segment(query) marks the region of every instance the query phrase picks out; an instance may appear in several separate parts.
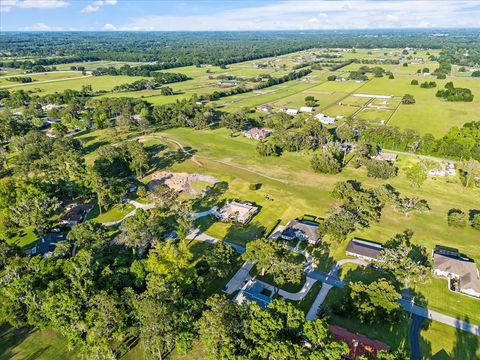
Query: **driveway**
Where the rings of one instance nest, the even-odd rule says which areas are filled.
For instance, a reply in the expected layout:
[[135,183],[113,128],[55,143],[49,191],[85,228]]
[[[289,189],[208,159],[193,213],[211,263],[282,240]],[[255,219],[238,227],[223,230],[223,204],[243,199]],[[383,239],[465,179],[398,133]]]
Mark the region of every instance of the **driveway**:
[[228,294],[231,294],[236,291],[243,287],[246,282],[251,279],[251,277],[249,273],[252,268],[253,268],[254,264],[254,263],[249,262],[245,262],[242,266],[235,274],[230,280],[225,287],[223,291]]
[[320,291],[309,310],[306,316],[306,320],[314,320],[318,317],[317,315],[320,308],[329,292],[333,286],[334,285],[326,284],[328,283],[323,283]]
[[411,360],[420,360],[421,358],[420,348],[419,343],[420,332],[422,323],[425,319],[425,318],[415,314],[413,314],[412,318],[412,322],[409,331],[409,335],[411,347]]

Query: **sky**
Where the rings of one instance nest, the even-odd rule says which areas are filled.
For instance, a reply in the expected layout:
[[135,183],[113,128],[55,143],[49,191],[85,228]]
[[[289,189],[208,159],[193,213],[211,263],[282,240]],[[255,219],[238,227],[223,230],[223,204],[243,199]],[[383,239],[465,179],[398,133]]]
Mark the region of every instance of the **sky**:
[[164,0],[0,0],[0,31],[160,31],[273,30],[375,29],[420,28],[480,28],[480,0],[391,0],[387,1],[373,0],[261,0],[180,0],[176,1]]

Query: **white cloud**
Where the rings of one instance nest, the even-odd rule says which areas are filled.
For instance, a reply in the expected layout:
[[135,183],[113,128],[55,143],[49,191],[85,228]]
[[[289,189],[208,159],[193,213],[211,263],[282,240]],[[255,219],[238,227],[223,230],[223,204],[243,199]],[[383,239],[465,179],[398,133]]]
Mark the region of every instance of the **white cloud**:
[[65,0],[2,0],[1,3],[2,7],[9,7],[28,8],[47,9],[56,8],[60,8],[68,6],[68,2]]
[[480,8],[478,2],[466,0],[435,1],[429,0],[407,0],[385,1],[359,0],[342,0],[338,1],[320,0],[315,1],[303,0],[296,1],[285,1],[252,7],[218,11],[210,10],[208,14],[182,15],[150,15],[134,19],[128,23],[116,26],[116,30],[198,30],[278,30],[353,29],[386,28],[450,27],[478,27],[478,18],[480,14]]
[[97,0],[92,3],[88,5],[81,10],[82,13],[91,13],[99,11],[102,6],[109,5],[115,5],[117,4],[117,0]]
[[103,28],[105,30],[110,31],[114,31],[118,29],[113,25],[109,23],[108,23],[104,25]]
[[0,6],[0,11],[1,13],[5,13],[10,12],[11,8],[11,6]]
[[100,8],[101,7],[97,6],[88,5],[82,9],[81,12],[84,13],[90,13],[98,11]]
[[18,28],[19,31],[60,31],[64,29],[62,27],[52,26],[42,23],[36,23],[29,26]]

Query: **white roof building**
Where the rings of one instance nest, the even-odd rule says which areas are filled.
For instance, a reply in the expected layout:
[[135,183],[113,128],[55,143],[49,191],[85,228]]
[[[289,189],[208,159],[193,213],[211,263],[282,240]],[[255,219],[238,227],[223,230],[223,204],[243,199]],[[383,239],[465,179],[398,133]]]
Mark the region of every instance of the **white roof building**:
[[313,112],[313,107],[302,106],[301,108],[300,106],[299,112],[304,113],[309,113]]
[[215,215],[223,221],[235,221],[239,223],[244,224],[248,222],[254,214],[255,215],[258,211],[258,207],[246,202],[241,202],[233,201],[228,203],[218,211],[219,212]]
[[314,115],[314,118],[318,120],[323,124],[334,124],[336,121],[336,119],[332,117],[327,116],[321,113]]
[[296,115],[298,114],[298,110],[296,109],[287,109],[286,112],[288,115]]

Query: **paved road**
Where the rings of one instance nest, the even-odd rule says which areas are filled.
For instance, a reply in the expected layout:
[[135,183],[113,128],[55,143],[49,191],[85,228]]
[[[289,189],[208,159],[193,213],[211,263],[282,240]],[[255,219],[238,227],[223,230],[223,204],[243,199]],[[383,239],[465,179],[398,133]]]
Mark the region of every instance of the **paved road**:
[[[307,278],[307,279],[301,290],[296,293],[287,292],[287,291],[280,289],[278,293],[281,297],[294,301],[299,301],[305,297],[310,290],[313,285],[317,280],[316,280],[312,278]],[[268,289],[273,293],[276,291],[276,288],[273,286],[260,280],[256,279],[257,282],[261,283],[264,287]]]
[[409,330],[409,334],[411,349],[411,360],[420,360],[421,358],[420,348],[419,341],[421,327],[422,323],[425,319],[424,317],[417,315],[413,314],[412,318],[412,322]]
[[410,300],[404,299],[398,299],[399,302],[403,309],[421,317],[431,319],[467,332],[469,332],[477,336],[480,336],[480,326],[478,325],[472,324],[456,318],[416,305],[413,305]]
[[343,288],[345,287],[345,283],[339,279],[335,276],[334,275],[315,272],[311,272],[306,275],[308,277],[306,278],[311,278],[322,282],[322,283],[331,285],[336,287]]

